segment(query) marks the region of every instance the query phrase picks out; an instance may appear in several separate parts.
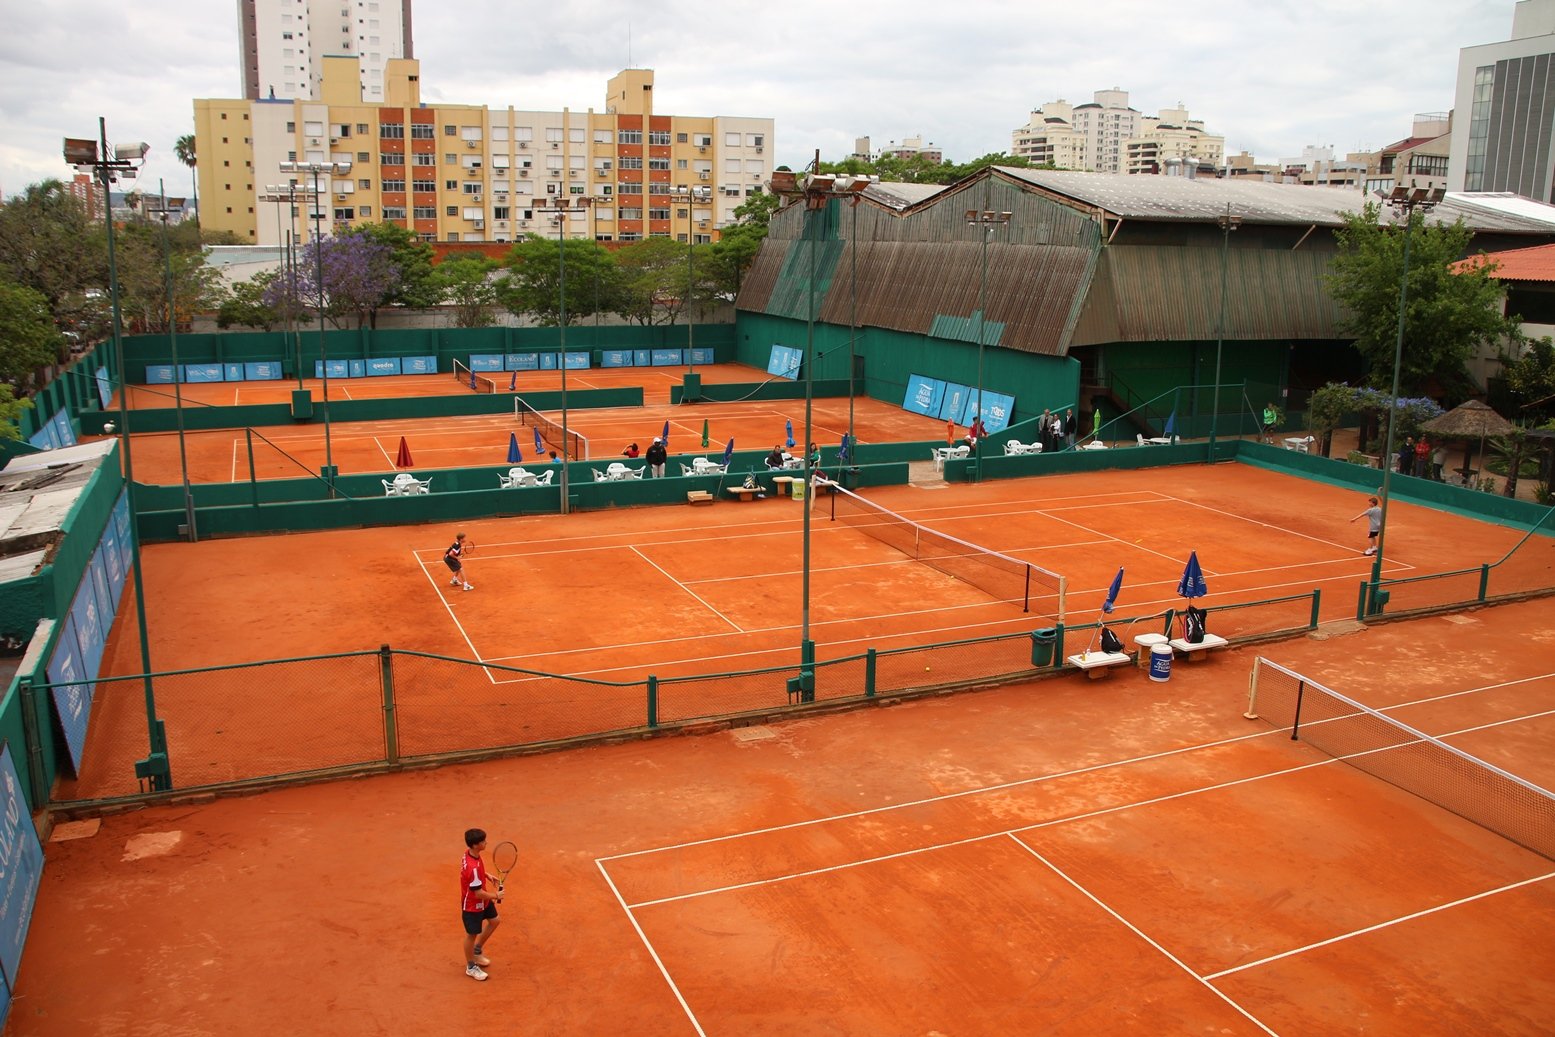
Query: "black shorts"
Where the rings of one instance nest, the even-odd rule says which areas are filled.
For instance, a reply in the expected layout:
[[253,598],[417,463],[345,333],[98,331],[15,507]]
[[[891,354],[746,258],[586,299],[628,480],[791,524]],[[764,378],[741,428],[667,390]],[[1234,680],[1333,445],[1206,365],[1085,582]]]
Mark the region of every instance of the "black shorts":
[[462,568],[462,562],[457,558],[445,555],[444,562],[452,572],[458,573]]
[[497,918],[498,914],[495,902],[487,901],[484,910],[475,912],[467,911],[461,911],[465,932],[470,935],[479,935],[482,930],[484,920]]

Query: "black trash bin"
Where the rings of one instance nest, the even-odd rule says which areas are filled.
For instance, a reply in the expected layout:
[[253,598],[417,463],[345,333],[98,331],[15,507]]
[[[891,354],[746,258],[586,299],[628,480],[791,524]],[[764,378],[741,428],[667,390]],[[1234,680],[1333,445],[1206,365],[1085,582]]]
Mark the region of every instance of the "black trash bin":
[[860,482],[861,470],[857,467],[850,467],[842,469],[840,482],[845,489],[852,490],[857,490]]
[[1042,628],[1031,633],[1032,645],[1032,665],[1044,667],[1053,665],[1057,633],[1056,628]]

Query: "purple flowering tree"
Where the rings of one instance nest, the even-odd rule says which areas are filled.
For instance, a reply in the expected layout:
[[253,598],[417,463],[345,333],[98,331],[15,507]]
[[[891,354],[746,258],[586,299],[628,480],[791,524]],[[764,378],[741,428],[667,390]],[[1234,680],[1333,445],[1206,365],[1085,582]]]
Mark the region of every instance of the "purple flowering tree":
[[322,267],[324,315],[337,328],[344,327],[347,319],[354,317],[357,325],[364,326],[372,314],[399,285],[400,275],[389,247],[360,234],[343,234],[303,246],[299,253],[295,299],[291,298],[290,286],[283,277],[273,282],[266,294],[266,303],[281,311],[289,302],[317,314],[319,295],[319,271]]

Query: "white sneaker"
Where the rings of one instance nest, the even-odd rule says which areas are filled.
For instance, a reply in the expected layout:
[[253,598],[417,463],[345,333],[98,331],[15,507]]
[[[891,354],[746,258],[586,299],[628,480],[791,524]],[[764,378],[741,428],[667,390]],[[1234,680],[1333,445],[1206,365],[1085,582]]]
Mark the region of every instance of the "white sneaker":
[[484,981],[488,978],[488,974],[479,966],[472,962],[467,964],[466,973],[470,978],[479,981]]
[[474,589],[473,585],[467,583],[463,585],[463,590],[467,592]]
[[1376,553],[1376,547],[1368,547],[1364,552],[1365,556],[1370,556]]
[[455,578],[450,581],[450,586],[457,586],[459,583],[459,579]]

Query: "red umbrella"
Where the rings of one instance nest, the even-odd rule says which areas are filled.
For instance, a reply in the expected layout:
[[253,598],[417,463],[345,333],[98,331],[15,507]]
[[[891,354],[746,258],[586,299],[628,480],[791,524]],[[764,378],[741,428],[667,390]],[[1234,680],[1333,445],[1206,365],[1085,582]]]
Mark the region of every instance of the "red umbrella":
[[402,436],[400,442],[398,451],[395,463],[397,468],[407,468],[412,467],[414,463],[411,456],[406,438]]

